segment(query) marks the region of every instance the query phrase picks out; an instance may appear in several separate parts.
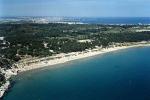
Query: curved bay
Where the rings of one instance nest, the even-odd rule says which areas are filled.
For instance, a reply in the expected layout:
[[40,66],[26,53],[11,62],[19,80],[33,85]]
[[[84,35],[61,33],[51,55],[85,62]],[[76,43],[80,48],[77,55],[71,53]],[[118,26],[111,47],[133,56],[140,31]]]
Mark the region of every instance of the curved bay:
[[4,100],[150,100],[150,47],[140,47],[138,48],[132,48],[96,56],[69,62],[64,64],[56,65],[52,68],[48,67],[43,69],[39,69],[22,73],[15,77],[16,84],[12,87],[9,93],[5,95]]

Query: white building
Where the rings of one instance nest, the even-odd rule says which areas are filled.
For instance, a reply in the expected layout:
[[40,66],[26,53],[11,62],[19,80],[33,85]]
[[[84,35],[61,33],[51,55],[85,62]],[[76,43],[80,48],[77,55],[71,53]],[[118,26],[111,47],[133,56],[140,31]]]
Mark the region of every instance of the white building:
[[0,40],[4,40],[4,37],[0,37]]

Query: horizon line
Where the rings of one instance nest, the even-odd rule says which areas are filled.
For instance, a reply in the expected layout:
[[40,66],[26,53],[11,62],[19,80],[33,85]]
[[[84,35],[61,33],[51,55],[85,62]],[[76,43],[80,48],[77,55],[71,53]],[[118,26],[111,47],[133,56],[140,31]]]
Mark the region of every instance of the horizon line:
[[68,17],[81,18],[150,18],[150,16],[0,16],[0,18],[7,17]]

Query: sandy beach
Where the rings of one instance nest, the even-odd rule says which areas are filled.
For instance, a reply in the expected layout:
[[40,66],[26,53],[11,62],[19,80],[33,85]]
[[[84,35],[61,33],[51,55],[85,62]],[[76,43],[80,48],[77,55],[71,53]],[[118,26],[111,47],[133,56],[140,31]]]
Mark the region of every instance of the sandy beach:
[[40,68],[47,67],[51,67],[51,65],[54,65],[63,63],[74,60],[78,59],[82,59],[84,58],[93,56],[102,54],[115,51],[134,47],[139,47],[150,46],[150,42],[138,42],[136,43],[135,43],[123,46],[111,46],[107,48],[97,47],[94,49],[89,50],[91,49],[89,49],[85,51],[81,52],[74,52],[66,54],[64,53],[55,55],[55,56],[48,57],[42,58],[40,58],[36,59],[38,58],[33,59],[23,60],[15,64],[15,67],[11,67],[13,68],[8,70],[3,71],[5,74],[6,80],[7,80],[5,84],[3,84],[0,88],[0,98],[4,95],[5,91],[7,91],[9,87],[10,83],[9,80],[12,75],[17,75],[18,72],[21,72],[35,69]]
[[114,47],[104,48],[98,47],[94,49],[90,50],[88,50],[81,52],[74,52],[66,54],[58,54],[55,56],[45,58],[41,58],[37,60],[37,59],[31,61],[31,62],[35,62],[37,63],[28,64],[30,65],[25,64],[21,65],[22,64],[18,63],[18,68],[19,72],[27,71],[30,70],[44,67],[48,66],[49,67],[52,65],[60,64],[63,63],[74,60],[78,59],[82,59],[84,58],[93,56],[102,54],[115,51],[129,48],[135,47],[150,46],[150,44],[145,44],[145,42],[140,42],[140,43],[128,46],[122,46]]

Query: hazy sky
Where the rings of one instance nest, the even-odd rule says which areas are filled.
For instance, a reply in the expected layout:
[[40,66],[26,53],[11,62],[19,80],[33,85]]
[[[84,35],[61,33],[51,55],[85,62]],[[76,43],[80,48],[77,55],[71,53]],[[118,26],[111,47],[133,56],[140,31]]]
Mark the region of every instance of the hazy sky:
[[0,0],[0,16],[75,16],[94,17],[142,17],[140,16],[146,17],[150,17],[150,0]]

